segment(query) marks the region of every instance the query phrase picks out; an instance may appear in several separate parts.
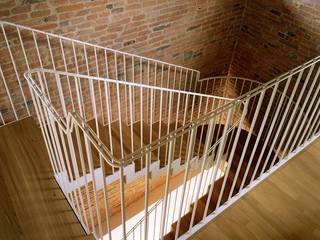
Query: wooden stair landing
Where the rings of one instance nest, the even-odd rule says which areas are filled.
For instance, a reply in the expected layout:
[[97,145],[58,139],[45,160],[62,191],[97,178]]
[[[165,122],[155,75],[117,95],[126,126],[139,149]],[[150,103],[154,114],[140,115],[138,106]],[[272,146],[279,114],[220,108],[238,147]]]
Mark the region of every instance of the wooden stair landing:
[[0,239],[13,240],[32,240],[37,239],[48,240],[71,239],[86,240],[94,240],[93,235],[87,236],[81,226],[55,180],[51,168],[40,130],[32,118],[25,119],[0,128],[0,187],[1,191],[0,204]]

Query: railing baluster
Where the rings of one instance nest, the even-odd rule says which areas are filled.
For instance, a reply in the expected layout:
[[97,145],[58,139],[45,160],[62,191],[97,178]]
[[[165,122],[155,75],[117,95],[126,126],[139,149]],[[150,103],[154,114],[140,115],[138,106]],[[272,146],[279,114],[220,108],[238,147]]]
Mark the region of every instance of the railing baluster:
[[186,186],[189,174],[190,168],[190,162],[192,158],[194,150],[194,146],[196,138],[197,129],[195,126],[189,131],[190,135],[190,138],[188,142],[187,153],[185,165],[185,171],[183,183],[182,192],[182,201],[180,207],[179,206],[178,219],[175,234],[175,240],[178,238],[179,234],[182,211],[183,206],[185,201],[185,194]]
[[[260,113],[261,106],[265,95],[265,90],[263,90],[260,94],[257,106],[255,110],[255,113],[253,117],[248,135],[246,141],[245,145],[242,151],[242,156],[241,154],[240,162],[242,163],[244,158],[251,139],[251,137],[253,133],[256,122],[257,119]],[[255,150],[255,148],[247,164],[246,170],[243,177],[239,191],[240,192],[244,186],[249,170],[251,166]],[[238,180],[236,178],[234,182]],[[240,163],[239,165],[241,166]],[[230,192],[232,195],[231,191]]]
[[200,189],[202,182],[204,172],[208,159],[208,150],[212,143],[212,139],[214,132],[213,130],[215,125],[214,118],[212,118],[209,123],[209,127],[208,127],[206,139],[204,149],[204,153],[202,157],[201,170],[200,169],[199,182],[196,188],[196,195],[195,193],[196,198],[193,209],[189,227],[189,231],[193,226],[194,220],[198,204],[198,200],[200,196]]
[[166,174],[165,191],[163,199],[161,218],[160,227],[160,233],[159,238],[162,240],[164,240],[163,239],[165,232],[165,223],[167,212],[168,197],[170,189],[170,175],[172,174],[171,171],[171,165],[174,157],[174,153],[175,143],[173,138],[169,143],[169,150],[168,155],[169,153],[168,159],[168,163],[166,166],[167,169]]

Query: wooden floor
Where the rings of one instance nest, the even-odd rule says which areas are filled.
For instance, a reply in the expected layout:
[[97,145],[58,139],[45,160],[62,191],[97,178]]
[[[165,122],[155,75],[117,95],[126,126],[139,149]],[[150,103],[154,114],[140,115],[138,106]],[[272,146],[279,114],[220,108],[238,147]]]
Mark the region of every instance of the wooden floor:
[[91,236],[86,236],[85,233],[63,195],[57,184],[53,178],[50,165],[42,139],[40,129],[36,127],[35,123],[30,117],[16,123],[0,128],[0,234],[0,239],[13,240],[39,239],[43,240],[75,239],[95,239]]
[[194,240],[239,240],[237,239],[252,240],[256,239],[263,240],[280,239],[287,240],[307,240],[320,239],[320,140],[317,140],[311,145],[288,163],[229,208],[191,237]]

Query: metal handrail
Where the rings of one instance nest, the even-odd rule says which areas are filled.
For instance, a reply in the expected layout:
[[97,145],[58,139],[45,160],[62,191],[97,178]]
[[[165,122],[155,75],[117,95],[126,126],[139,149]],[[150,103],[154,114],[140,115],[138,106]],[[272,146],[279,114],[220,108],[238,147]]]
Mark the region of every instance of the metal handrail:
[[[96,77],[59,71],[55,71],[47,69],[42,69],[38,68],[25,72],[24,75],[30,85],[35,91],[39,97],[43,100],[47,107],[63,130],[66,134],[72,131],[74,124],[77,124],[86,134],[92,143],[107,162],[109,164],[113,167],[119,168],[122,164],[127,165],[132,163],[136,158],[132,159],[128,158],[121,159],[117,159],[110,151],[100,139],[97,135],[78,113],[75,112],[71,113],[70,111],[65,119],[59,115],[54,107],[50,101],[45,94],[41,91],[40,87],[36,84],[32,78],[32,74],[37,73],[47,73],[58,74],[80,78],[89,79],[98,81],[102,81],[110,83],[114,83],[127,86],[132,86],[149,89],[159,90],[182,94],[186,94],[214,99],[226,100],[231,101],[232,99],[223,97],[215,96],[193,92],[164,88],[142,84],[121,81],[110,79]],[[158,145],[161,146],[162,144]]]
[[82,129],[90,141],[95,147],[99,152],[106,162],[112,166],[117,168],[121,167],[121,162],[113,156],[108,148],[104,144],[88,124],[84,120],[78,113],[74,112],[73,113],[69,112],[66,118],[60,117],[56,110],[45,94],[41,90],[34,81],[31,76],[32,71],[24,73],[24,75],[29,85],[42,100],[45,105],[61,128],[66,135],[72,132],[75,124]]

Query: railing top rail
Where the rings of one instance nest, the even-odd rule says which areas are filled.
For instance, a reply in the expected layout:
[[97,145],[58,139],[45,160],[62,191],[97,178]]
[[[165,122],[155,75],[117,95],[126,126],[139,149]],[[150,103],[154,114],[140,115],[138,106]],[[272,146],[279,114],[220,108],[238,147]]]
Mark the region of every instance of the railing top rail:
[[191,95],[201,97],[205,97],[215,99],[225,100],[229,100],[229,101],[233,100],[232,98],[222,97],[214,95],[210,95],[201,93],[194,92],[181,90],[172,89],[170,88],[160,87],[149,85],[118,80],[111,79],[99,77],[90,76],[86,75],[72,73],[54,70],[35,68],[25,73],[25,76],[29,77],[33,74],[39,72],[44,73],[48,73],[62,75],[71,77],[88,79],[97,81],[101,81],[111,83],[129,86],[155,90],[171,92],[181,94]]
[[38,33],[57,38],[65,40],[84,45],[102,49],[116,53],[121,54],[132,57],[139,58],[143,59],[147,61],[151,61],[159,63],[164,65],[168,65],[174,67],[186,70],[197,72],[197,74],[200,74],[200,71],[193,69],[162,61],[157,60],[152,58],[142,56],[135,54],[125,52],[118,50],[113,49],[96,44],[86,42],[74,39],[68,37],[62,36],[56,34],[43,31],[29,27],[0,20],[0,25],[6,25],[15,27],[21,29],[28,30],[32,32]]

